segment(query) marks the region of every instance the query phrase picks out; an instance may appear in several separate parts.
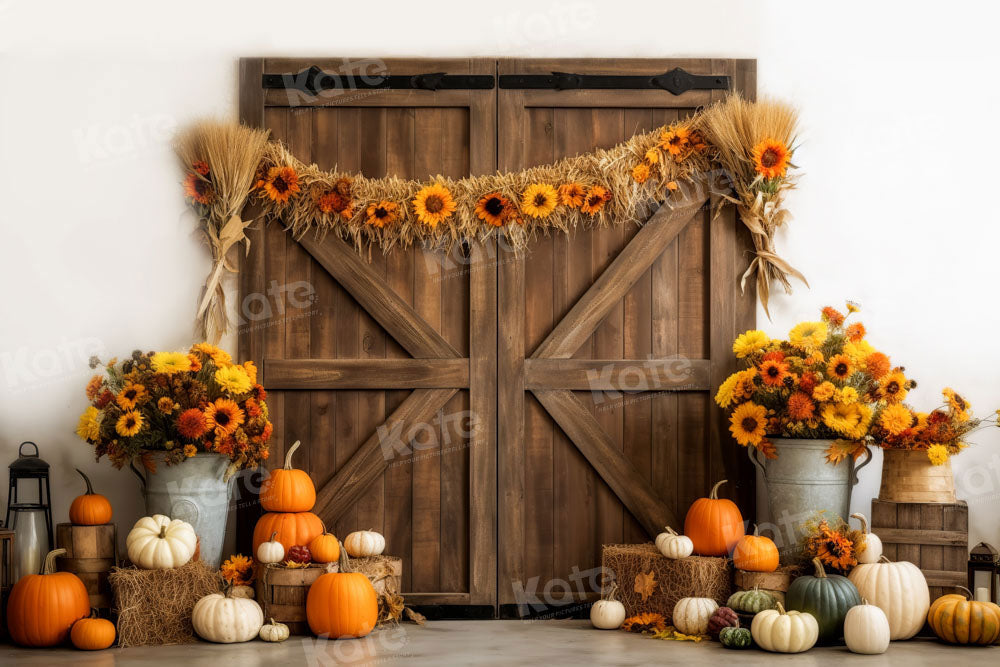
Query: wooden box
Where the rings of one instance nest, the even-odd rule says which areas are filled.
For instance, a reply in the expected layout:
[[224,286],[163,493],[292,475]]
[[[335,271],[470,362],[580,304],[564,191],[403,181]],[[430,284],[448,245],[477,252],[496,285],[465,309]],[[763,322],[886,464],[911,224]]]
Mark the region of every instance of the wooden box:
[[61,523],[56,525],[56,548],[64,548],[68,553],[55,559],[57,570],[74,573],[83,581],[90,597],[90,605],[100,611],[108,611],[112,606],[112,596],[108,576],[111,568],[117,565],[116,534],[116,524],[89,526],[74,525],[70,523]]
[[884,554],[889,560],[910,561],[919,567],[927,580],[932,601],[944,594],[955,592],[954,586],[967,586],[967,567],[969,555],[968,534],[968,508],[966,502],[944,503],[899,503],[873,499],[872,504],[871,529],[882,541]]

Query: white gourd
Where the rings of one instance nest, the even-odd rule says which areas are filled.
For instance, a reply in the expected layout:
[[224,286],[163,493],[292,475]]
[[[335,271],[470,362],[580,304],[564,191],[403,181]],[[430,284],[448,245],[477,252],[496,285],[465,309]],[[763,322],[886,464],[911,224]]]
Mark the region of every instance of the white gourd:
[[709,620],[718,607],[718,603],[710,598],[688,597],[679,599],[673,610],[673,625],[682,633],[692,635],[707,634]]
[[924,575],[914,564],[904,561],[892,562],[882,556],[883,562],[857,565],[849,574],[849,578],[856,586],[861,597],[882,609],[888,619],[890,630],[890,639],[894,641],[912,638],[923,627],[930,605],[929,589]]
[[693,542],[689,537],[679,534],[668,526],[665,531],[657,536],[655,543],[657,548],[663,556],[673,559],[681,559],[690,556],[693,552]]
[[270,563],[278,563],[283,561],[285,556],[285,550],[283,544],[275,539],[277,533],[274,531],[268,541],[262,542],[258,547],[256,555],[259,562],[267,564]]
[[267,642],[281,642],[286,640],[290,637],[290,632],[288,626],[282,623],[275,622],[272,617],[267,624],[263,624],[258,634],[259,638]]
[[862,654],[883,654],[887,649],[890,642],[890,626],[885,613],[877,606],[870,604],[863,598],[862,603],[849,609],[844,619],[844,636],[847,647],[851,652]]
[[195,605],[192,612],[192,624],[196,633],[202,638],[217,643],[233,643],[249,641],[256,638],[263,624],[263,613],[258,603],[250,599],[233,597],[216,593],[201,598]]
[[184,566],[193,556],[197,546],[197,537],[191,524],[178,519],[172,520],[166,516],[157,514],[139,519],[128,534],[126,542],[128,558],[137,566],[144,569],[170,569]]
[[364,531],[356,531],[349,534],[343,541],[343,545],[350,557],[365,557],[379,555],[384,551],[385,545],[385,539],[380,533],[373,531],[368,530]]
[[855,513],[850,516],[859,520],[861,524],[862,531],[865,535],[866,547],[858,553],[856,557],[859,564],[864,564],[877,563],[882,555],[883,551],[883,546],[880,538],[870,531],[868,520],[863,514]]
[[806,612],[792,611],[786,612],[783,606],[778,602],[778,608],[762,611],[754,616],[751,626],[751,632],[754,642],[760,647],[768,651],[786,653],[797,653],[806,651],[814,646],[818,638],[819,629],[816,619],[810,614]]
[[626,611],[623,603],[617,600],[615,596],[618,587],[616,583],[612,583],[607,595],[592,605],[590,613],[590,619],[593,626],[598,629],[611,630],[620,628],[626,617]]

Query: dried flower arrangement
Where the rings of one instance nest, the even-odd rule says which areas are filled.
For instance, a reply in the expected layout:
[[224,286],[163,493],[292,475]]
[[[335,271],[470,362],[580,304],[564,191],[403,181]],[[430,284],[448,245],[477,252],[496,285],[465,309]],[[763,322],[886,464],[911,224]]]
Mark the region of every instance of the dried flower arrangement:
[[852,529],[842,518],[827,519],[822,511],[802,525],[803,536],[800,545],[805,563],[817,557],[828,569],[846,575],[857,563],[857,554],[865,548],[865,534],[863,530]]

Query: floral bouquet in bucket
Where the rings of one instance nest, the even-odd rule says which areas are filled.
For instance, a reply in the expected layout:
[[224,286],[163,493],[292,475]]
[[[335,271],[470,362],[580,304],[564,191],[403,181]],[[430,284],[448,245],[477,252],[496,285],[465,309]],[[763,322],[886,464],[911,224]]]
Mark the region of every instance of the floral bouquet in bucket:
[[[107,455],[115,467],[120,468],[139,457],[147,468],[154,469],[151,452],[162,451],[167,465],[178,464],[200,452],[223,454],[231,460],[225,474],[227,479],[239,469],[258,466],[268,455],[268,441],[274,428],[269,420],[265,389],[256,382],[257,370],[252,361],[236,365],[227,352],[207,343],[198,343],[187,352],[135,352],[122,362],[113,359],[103,365],[104,373],[93,376],[86,386],[86,396],[91,403],[80,417],[76,433],[94,447],[97,458]],[[98,358],[92,358],[91,368],[102,365]]]

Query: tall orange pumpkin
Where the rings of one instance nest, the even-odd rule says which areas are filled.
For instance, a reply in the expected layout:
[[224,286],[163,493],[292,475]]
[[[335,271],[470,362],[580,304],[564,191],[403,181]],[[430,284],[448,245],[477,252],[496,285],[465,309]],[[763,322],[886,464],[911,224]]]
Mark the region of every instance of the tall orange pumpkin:
[[689,509],[685,519],[684,534],[691,538],[694,548],[694,553],[704,556],[728,556],[733,550],[738,540],[745,534],[743,518],[736,504],[730,500],[718,497],[718,488],[728,480],[720,480],[712,489],[709,497],[696,500]]
[[296,513],[266,513],[258,521],[255,527],[253,538],[253,553],[256,553],[260,544],[269,540],[272,533],[276,533],[275,539],[283,545],[286,553],[293,546],[310,544],[312,540],[323,533],[323,524],[319,517],[311,512],[298,512]]
[[260,496],[261,504],[266,511],[273,512],[305,512],[312,509],[316,500],[316,493],[314,484],[306,472],[292,467],[292,456],[301,443],[297,440],[289,449],[286,455],[283,468],[272,471],[270,475],[262,484]]
[[323,574],[309,587],[306,604],[306,616],[310,629],[314,634],[335,639],[350,637],[362,637],[370,633],[377,623],[378,607],[376,593],[369,579],[363,573],[351,572],[346,550],[341,549],[340,572]]
[[112,516],[112,508],[108,499],[104,496],[94,492],[92,484],[87,475],[77,468],[76,470],[83,478],[86,485],[86,493],[74,499],[69,510],[69,517],[72,524],[79,525],[101,525],[110,523]]
[[58,645],[66,641],[74,623],[88,615],[90,611],[89,597],[85,585],[76,575],[68,572],[54,572],[55,557],[66,553],[66,549],[56,549],[47,554],[40,574],[23,576],[12,588],[7,605],[7,621],[10,637],[18,644],[30,647],[46,647]]
[[733,560],[736,568],[744,571],[767,572],[772,572],[776,570],[779,564],[779,553],[775,544],[770,538],[759,536],[758,526],[754,524],[754,531],[752,535],[745,535],[738,540],[733,551]]

